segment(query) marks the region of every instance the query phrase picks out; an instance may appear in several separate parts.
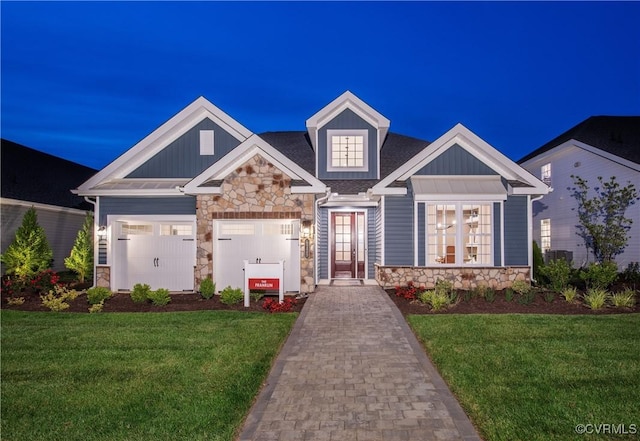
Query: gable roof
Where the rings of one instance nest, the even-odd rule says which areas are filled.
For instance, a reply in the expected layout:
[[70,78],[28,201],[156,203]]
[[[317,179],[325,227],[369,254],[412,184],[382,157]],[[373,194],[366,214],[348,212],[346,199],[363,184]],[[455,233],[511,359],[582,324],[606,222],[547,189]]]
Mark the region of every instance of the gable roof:
[[378,144],[377,148],[380,149],[387,134],[390,124],[389,120],[359,98],[349,91],[346,91],[307,120],[306,125],[313,150],[317,149],[317,133],[319,129],[329,122],[346,109],[349,109],[379,131]]
[[[309,135],[302,131],[289,131],[285,132],[268,132],[258,135],[264,140],[287,157],[294,161],[311,174],[315,174],[315,154],[312,148]],[[384,141],[380,154],[380,177],[384,178],[403,164],[408,161],[430,144],[429,142],[411,137],[389,132]],[[332,192],[343,194],[356,194],[365,192],[380,181],[376,179],[358,180],[348,179],[322,179],[323,183],[330,187]]]
[[523,163],[570,140],[575,140],[630,161],[640,164],[640,116],[592,116],[520,159],[517,163]]
[[21,145],[8,140],[1,139],[1,197],[6,198],[84,210],[93,210],[93,206],[80,197],[71,193],[71,189],[73,189],[96,173],[95,169]]
[[116,181],[124,178],[131,172],[148,160],[199,122],[206,118],[210,119],[221,127],[232,136],[242,142],[251,136],[253,133],[237,122],[220,109],[203,97],[199,97],[194,101],[147,136],[87,181],[78,187],[77,192],[81,194],[93,194],[90,189],[104,184],[109,181]]
[[405,182],[412,177],[415,173],[455,145],[459,146],[477,158],[507,181],[509,185],[510,194],[547,194],[548,186],[530,173],[508,158],[461,124],[458,124],[451,129],[383,179],[373,187],[374,194],[406,194],[406,188],[397,188],[396,181]]
[[[184,186],[184,192],[188,194],[209,193],[219,193],[222,180],[252,157],[257,154],[271,162],[280,170],[293,179],[292,192],[321,193],[325,191],[325,185],[289,157],[273,147],[258,135],[253,135],[218,161],[212,165]],[[309,185],[299,185],[305,183]]]

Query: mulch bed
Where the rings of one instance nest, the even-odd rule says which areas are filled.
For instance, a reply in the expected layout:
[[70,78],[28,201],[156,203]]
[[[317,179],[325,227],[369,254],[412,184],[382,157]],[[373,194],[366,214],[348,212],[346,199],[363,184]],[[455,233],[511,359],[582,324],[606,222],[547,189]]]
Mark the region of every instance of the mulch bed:
[[403,315],[414,314],[504,314],[511,313],[534,314],[562,314],[566,315],[583,314],[594,314],[592,315],[635,313],[640,312],[640,305],[636,304],[635,308],[622,308],[606,307],[599,310],[592,310],[582,303],[567,303],[562,296],[558,295],[552,302],[546,302],[543,293],[539,293],[533,302],[526,305],[518,303],[517,297],[510,301],[506,301],[504,291],[496,291],[496,296],[494,302],[489,302],[479,296],[465,301],[462,291],[458,297],[457,303],[447,308],[434,312],[427,306],[419,301],[411,301],[395,295],[395,290],[390,289],[386,291]]
[[[262,306],[263,301],[270,296],[266,296],[258,302],[251,301],[249,307],[245,308],[242,303],[231,305],[227,305],[220,302],[220,296],[215,296],[210,299],[203,299],[198,293],[185,293],[171,294],[171,302],[164,306],[155,306],[150,303],[134,303],[128,293],[117,293],[104,302],[103,312],[165,312],[211,310],[228,310],[258,312],[269,313]],[[38,294],[24,294],[25,302],[21,305],[8,305],[7,300],[3,294],[1,303],[3,309],[30,311],[50,311],[42,305]],[[62,312],[88,313],[89,303],[88,305],[86,294],[82,294],[74,300],[69,302],[70,307]],[[297,299],[292,311],[300,313],[306,299]]]

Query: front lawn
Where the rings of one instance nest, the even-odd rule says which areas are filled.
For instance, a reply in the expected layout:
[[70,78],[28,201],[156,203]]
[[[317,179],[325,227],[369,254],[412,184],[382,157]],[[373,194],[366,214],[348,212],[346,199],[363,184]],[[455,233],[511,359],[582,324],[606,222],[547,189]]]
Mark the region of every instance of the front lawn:
[[[443,377],[486,441],[505,440],[581,440],[636,439],[640,433],[640,314],[596,316],[510,315],[411,315],[407,319]],[[614,431],[619,433],[627,431],[627,435],[613,435]],[[592,433],[578,434],[582,429]]]
[[133,313],[89,314],[20,312],[1,311],[1,382],[1,432],[3,441],[52,440],[232,440],[269,370],[272,362],[294,323],[296,315],[211,311],[137,314]]

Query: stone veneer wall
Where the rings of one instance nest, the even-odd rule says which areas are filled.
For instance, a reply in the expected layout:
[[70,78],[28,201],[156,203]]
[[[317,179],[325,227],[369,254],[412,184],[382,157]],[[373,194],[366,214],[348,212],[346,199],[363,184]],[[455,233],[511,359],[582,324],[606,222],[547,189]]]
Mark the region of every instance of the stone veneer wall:
[[[259,155],[255,155],[248,161],[225,178],[221,186],[222,194],[206,194],[198,195],[196,204],[197,226],[197,261],[195,271],[195,288],[199,287],[200,281],[213,274],[213,262],[214,250],[212,224],[214,219],[301,219],[301,228],[303,220],[313,222],[314,194],[291,194],[291,179],[271,163]],[[300,243],[301,283],[300,292],[311,292],[315,290],[313,269],[314,255],[314,238],[311,239],[309,258],[304,257],[304,241],[301,237]]]
[[530,267],[469,267],[461,268],[449,267],[443,268],[407,266],[409,267],[382,266],[375,264],[376,281],[385,289],[397,286],[405,286],[411,281],[415,284],[429,289],[435,287],[436,280],[445,279],[453,282],[454,288],[466,290],[482,285],[498,290],[509,288],[515,280],[524,280],[530,282]]
[[96,266],[96,286],[101,287],[105,287],[111,289],[110,282],[110,266],[102,266],[98,265],[100,266]]

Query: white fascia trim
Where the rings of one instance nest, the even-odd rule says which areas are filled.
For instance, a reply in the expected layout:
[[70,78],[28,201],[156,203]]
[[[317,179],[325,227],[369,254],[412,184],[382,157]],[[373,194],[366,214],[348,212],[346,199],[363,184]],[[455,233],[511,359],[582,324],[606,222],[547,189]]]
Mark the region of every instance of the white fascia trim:
[[178,187],[173,189],[157,189],[159,190],[149,189],[123,190],[89,190],[85,192],[80,191],[76,194],[80,196],[96,197],[99,196],[115,196],[126,197],[155,196],[153,197],[162,196],[183,196],[183,192]]
[[[302,179],[311,184],[311,192],[317,193],[321,193],[325,191],[326,187],[323,183],[278,151],[257,135],[253,135],[241,144],[184,186],[184,191],[189,194],[204,193],[209,193],[208,189],[199,188],[203,183],[210,179],[223,179],[235,170],[239,166],[245,163],[252,157],[257,154],[270,161],[279,169],[293,179]],[[308,188],[306,187],[295,187],[298,188]]]
[[[381,148],[383,139],[386,137],[390,124],[390,120],[385,117],[352,93],[346,90],[345,92],[308,119],[307,118],[306,125],[313,144],[315,137],[314,135],[319,129],[346,109],[350,109],[368,123],[378,130],[379,134],[378,138],[378,149]],[[317,146],[317,142],[313,145],[314,151]]]
[[377,185],[372,188],[372,194],[375,195],[382,195],[380,196],[389,195],[399,195],[403,196],[407,194],[408,190],[406,188],[398,187],[392,187],[380,188],[379,189]]
[[0,198],[0,205],[9,205],[20,206],[30,208],[32,207],[41,210],[43,210],[64,213],[77,214],[85,215],[92,210],[83,210],[40,203],[14,199],[8,198]]
[[397,180],[405,181],[427,164],[435,159],[453,145],[457,144],[508,180],[521,180],[533,186],[528,190],[532,194],[548,194],[548,186],[523,168],[502,154],[464,126],[458,123],[451,129],[381,181],[374,188],[375,192]]
[[237,139],[242,142],[251,136],[252,132],[247,129],[203,97],[200,97],[194,101],[104,168],[77,189],[82,190],[87,190],[108,179],[121,178],[125,176],[172,142],[203,119],[208,118],[215,122]]
[[414,201],[426,202],[431,201],[437,202],[446,201],[456,202],[460,201],[471,202],[497,202],[507,200],[507,194],[497,194],[493,195],[483,194],[445,194],[443,195],[431,194],[429,195],[414,195]]
[[552,157],[568,148],[575,147],[585,150],[591,153],[636,171],[640,171],[640,164],[634,162],[618,156],[600,149],[597,147],[581,142],[574,139],[571,139],[539,155],[534,157],[523,163],[523,166],[548,158],[550,163],[551,162]]
[[380,204],[381,216],[380,220],[381,228],[380,235],[381,233],[380,252],[381,260],[380,265],[383,266],[385,265],[385,196],[382,196],[380,200]]

